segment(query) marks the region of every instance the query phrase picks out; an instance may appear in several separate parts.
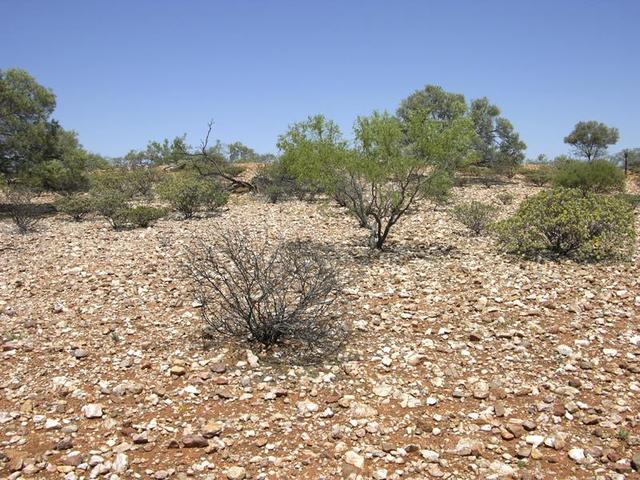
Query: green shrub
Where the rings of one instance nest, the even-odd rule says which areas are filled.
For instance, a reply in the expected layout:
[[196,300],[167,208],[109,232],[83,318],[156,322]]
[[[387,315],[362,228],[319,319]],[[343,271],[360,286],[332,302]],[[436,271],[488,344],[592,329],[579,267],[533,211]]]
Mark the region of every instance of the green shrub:
[[425,185],[425,196],[435,203],[436,206],[441,206],[446,204],[449,202],[451,195],[451,191],[454,184],[454,178],[448,173],[443,171],[433,175],[429,182]]
[[556,168],[553,177],[554,186],[566,188],[577,188],[584,192],[605,193],[616,191],[623,191],[625,186],[625,177],[623,171],[611,163],[605,160],[597,160],[589,162],[585,162],[574,160],[563,160]]
[[478,235],[485,231],[487,227],[492,221],[495,213],[495,209],[492,205],[476,201],[472,201],[472,202],[460,204],[455,207],[453,211],[454,218],[459,222],[464,225],[476,235]]
[[160,176],[158,172],[152,168],[146,167],[140,167],[127,171],[125,176],[127,187],[130,193],[134,196],[138,195],[148,199],[153,198],[153,189]]
[[95,211],[107,218],[111,218],[118,211],[126,207],[129,198],[126,193],[124,193],[118,190],[101,190],[97,191],[93,191],[92,194],[93,200],[92,200]]
[[172,175],[164,180],[157,188],[161,198],[170,203],[172,207],[186,218],[191,218],[200,209],[204,207],[208,210],[214,210],[227,203],[228,195],[216,181],[209,179],[200,179],[194,176],[186,175]]
[[504,205],[508,205],[512,204],[514,199],[514,195],[512,193],[506,192],[501,192],[496,195],[496,197],[500,203]]
[[61,197],[56,203],[57,210],[68,215],[77,222],[79,222],[83,220],[85,216],[92,212],[94,208],[93,200],[89,196],[80,194],[75,194],[64,197]]
[[615,196],[629,204],[632,208],[636,209],[636,208],[640,207],[640,194],[620,193]]
[[126,207],[117,211],[110,217],[112,224],[115,229],[132,228],[138,227],[142,228],[146,228],[154,224],[157,220],[166,216],[166,209],[147,206],[136,206],[134,207]]
[[528,181],[536,186],[541,187],[549,183],[552,179],[552,175],[553,171],[551,167],[547,165],[540,165],[533,169],[523,169],[521,172],[522,176]]
[[514,216],[497,224],[495,228],[499,242],[506,251],[530,256],[543,253],[573,258],[577,260],[601,260],[627,257],[632,252],[635,235],[633,210],[626,202],[618,198],[585,192],[575,189],[556,189],[551,191],[544,191],[524,201]]

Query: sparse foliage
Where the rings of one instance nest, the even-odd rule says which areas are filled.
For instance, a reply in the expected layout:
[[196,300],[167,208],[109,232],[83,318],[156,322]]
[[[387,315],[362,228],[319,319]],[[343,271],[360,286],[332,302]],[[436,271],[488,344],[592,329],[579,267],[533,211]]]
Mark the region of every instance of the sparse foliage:
[[335,270],[325,255],[311,245],[301,242],[278,242],[275,246],[263,241],[256,246],[245,234],[225,232],[200,242],[188,251],[187,267],[195,287],[207,333],[213,336],[232,337],[259,343],[268,348],[277,348],[299,361],[305,362],[318,360],[338,349],[345,339],[345,327],[341,320],[329,311],[338,290]]
[[5,200],[8,205],[8,209],[12,219],[17,228],[19,233],[24,234],[34,231],[36,225],[40,219],[40,214],[38,208],[32,201],[36,194],[30,189],[22,187],[10,187],[5,193]]
[[576,189],[556,189],[551,191],[544,191],[524,201],[514,216],[497,224],[495,228],[499,242],[506,251],[530,256],[544,254],[593,261],[629,257],[633,249],[635,236],[633,208],[623,200],[609,196],[582,192]]
[[296,179],[288,173],[279,161],[261,168],[260,172],[252,179],[257,193],[267,198],[271,203],[275,203],[293,194],[296,188]]
[[463,203],[456,206],[453,211],[453,215],[456,220],[467,227],[474,235],[479,235],[485,231],[490,223],[492,222],[495,215],[495,207],[489,204],[477,201],[472,201],[467,203]]

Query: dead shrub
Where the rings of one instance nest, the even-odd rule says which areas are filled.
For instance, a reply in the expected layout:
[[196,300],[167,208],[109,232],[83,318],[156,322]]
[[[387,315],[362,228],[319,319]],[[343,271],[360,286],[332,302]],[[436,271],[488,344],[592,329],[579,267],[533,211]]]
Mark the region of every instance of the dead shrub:
[[217,234],[187,250],[187,269],[194,284],[205,326],[205,333],[212,336],[232,337],[258,343],[298,363],[313,363],[337,351],[344,343],[346,331],[344,324],[331,310],[338,291],[338,283],[335,270],[325,254],[306,242],[278,242],[273,245],[261,240],[255,248],[247,235],[238,232]]

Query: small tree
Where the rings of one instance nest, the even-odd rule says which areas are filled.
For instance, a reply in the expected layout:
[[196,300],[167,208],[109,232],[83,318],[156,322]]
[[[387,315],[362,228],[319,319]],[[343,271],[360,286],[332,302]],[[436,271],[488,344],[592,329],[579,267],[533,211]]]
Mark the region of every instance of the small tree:
[[500,116],[500,109],[495,105],[491,104],[487,97],[472,100],[470,112],[476,134],[474,148],[478,156],[478,164],[511,176],[515,173],[516,168],[524,159],[524,152],[527,145],[522,141],[509,120]]
[[608,127],[603,123],[595,121],[587,121],[585,122],[578,122],[571,133],[564,138],[564,142],[572,146],[576,154],[584,158],[589,162],[593,160],[602,158],[605,154],[608,146],[617,143],[619,136],[618,128]]
[[264,241],[258,243],[242,233],[222,232],[198,243],[187,252],[187,269],[193,281],[207,333],[211,335],[236,338],[256,342],[268,348],[278,347],[297,360],[304,362],[317,360],[337,350],[345,341],[345,326],[339,317],[331,314],[330,308],[338,292],[336,273],[328,258],[311,245],[300,242],[279,242],[274,245]]
[[277,146],[282,153],[280,160],[282,169],[296,180],[297,187],[316,192],[332,190],[337,180],[337,169],[341,163],[347,151],[347,144],[343,139],[339,127],[332,121],[327,119],[322,115],[309,116],[305,121],[293,124],[288,128],[287,132],[279,137]]
[[440,181],[444,172],[451,172],[468,151],[472,137],[471,123],[465,118],[458,118],[451,121],[434,120],[423,112],[413,114],[408,124],[403,126],[398,119],[387,114],[374,112],[373,116],[358,118],[355,128],[356,150],[345,163],[344,170],[351,186],[348,207],[361,222],[366,217],[371,230],[370,247],[377,249],[382,249],[392,227],[409,211],[416,201],[427,196],[430,190],[434,192],[433,182]]

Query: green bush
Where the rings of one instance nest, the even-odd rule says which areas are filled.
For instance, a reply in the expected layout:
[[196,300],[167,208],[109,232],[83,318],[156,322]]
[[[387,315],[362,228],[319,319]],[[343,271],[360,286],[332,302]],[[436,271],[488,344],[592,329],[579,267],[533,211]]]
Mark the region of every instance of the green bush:
[[143,228],[147,228],[166,215],[166,209],[147,206],[136,206],[134,207],[126,207],[117,211],[110,217],[112,224],[115,229],[133,228],[138,227]]
[[62,197],[56,202],[56,207],[58,211],[68,215],[77,222],[79,222],[83,220],[85,216],[92,212],[94,208],[93,200],[88,195],[74,194],[73,195]]
[[584,192],[603,193],[618,191],[623,191],[625,186],[625,177],[623,171],[611,163],[605,160],[597,160],[589,162],[585,162],[574,160],[564,160],[556,166],[553,178],[554,186],[565,188],[577,188]]
[[549,254],[581,260],[601,260],[628,257],[632,251],[635,236],[633,211],[629,204],[619,198],[595,194],[574,189],[557,189],[550,191],[544,191],[524,201],[514,216],[495,225],[495,229],[500,244],[506,251],[526,255]]
[[540,165],[533,169],[523,169],[521,172],[522,176],[528,181],[536,186],[541,187],[549,183],[552,179],[552,175],[553,171],[551,167],[547,165]]
[[454,185],[454,178],[447,172],[443,171],[433,175],[429,182],[425,186],[425,196],[434,202],[436,206],[441,206],[446,204],[449,202],[451,195],[451,191]]
[[103,191],[118,190],[128,198],[132,198],[136,196],[140,196],[148,199],[153,197],[153,190],[160,177],[160,173],[155,169],[147,167],[139,167],[131,169],[120,167],[112,167],[105,169],[93,172],[90,178],[91,189],[94,191]]
[[460,204],[455,207],[453,211],[454,218],[459,222],[464,225],[476,235],[483,233],[492,221],[495,213],[495,209],[492,205],[476,201],[472,201],[472,202]]
[[629,204],[632,208],[636,209],[636,208],[640,207],[640,194],[620,193],[615,196]]
[[218,208],[227,202],[228,195],[216,181],[209,179],[200,179],[194,176],[186,175],[172,175],[164,180],[157,188],[161,198],[170,203],[172,207],[186,218],[191,218],[197,211],[203,207],[210,211]]
[[125,178],[128,190],[134,196],[138,195],[148,199],[153,198],[153,189],[160,176],[159,172],[150,167],[140,167],[127,171]]
[[105,190],[97,192],[92,192],[94,209],[101,215],[105,217],[110,218],[118,211],[126,207],[127,205],[128,197],[125,193],[115,190]]

